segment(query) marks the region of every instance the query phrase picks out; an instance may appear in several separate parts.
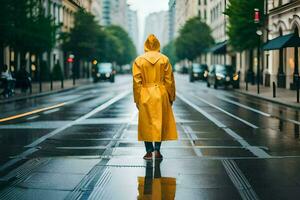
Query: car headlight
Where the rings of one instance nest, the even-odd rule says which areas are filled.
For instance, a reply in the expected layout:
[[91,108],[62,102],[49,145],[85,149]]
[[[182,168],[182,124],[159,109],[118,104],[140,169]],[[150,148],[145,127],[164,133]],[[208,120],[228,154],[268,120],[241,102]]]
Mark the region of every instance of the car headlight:
[[97,77],[100,77],[100,75],[101,74],[97,73]]
[[237,74],[236,73],[233,77],[233,80],[236,81],[239,79],[239,75]]
[[221,76],[217,76],[217,80],[222,80],[222,77]]
[[107,78],[110,77],[110,73],[106,73],[106,75],[105,75]]
[[196,73],[193,74],[195,75],[193,76],[198,77],[198,74]]
[[226,78],[227,83],[229,80],[230,82],[230,77],[228,75]]

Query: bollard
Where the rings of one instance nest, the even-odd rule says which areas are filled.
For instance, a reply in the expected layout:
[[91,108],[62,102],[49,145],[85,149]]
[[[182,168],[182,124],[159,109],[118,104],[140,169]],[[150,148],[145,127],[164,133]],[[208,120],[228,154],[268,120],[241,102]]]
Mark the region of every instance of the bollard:
[[64,77],[62,77],[61,80],[61,89],[65,88],[64,87]]
[[50,89],[52,92],[53,88],[53,83],[52,72],[50,75]]
[[300,80],[299,82],[299,75],[297,75],[296,88],[297,86],[297,103],[299,103],[299,86],[300,88],[299,84]]
[[276,85],[274,81],[273,82],[273,98],[276,98]]
[[248,91],[248,81],[246,81],[246,91]]

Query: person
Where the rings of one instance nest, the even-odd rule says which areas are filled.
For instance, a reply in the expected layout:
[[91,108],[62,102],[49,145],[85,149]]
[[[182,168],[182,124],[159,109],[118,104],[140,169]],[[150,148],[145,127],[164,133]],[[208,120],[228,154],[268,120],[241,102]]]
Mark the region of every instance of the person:
[[3,67],[1,74],[1,79],[3,83],[3,87],[4,89],[2,93],[5,97],[9,97],[7,96],[12,95],[13,91],[13,84],[14,80],[9,70],[8,71],[8,66],[5,64]]
[[151,160],[154,152],[155,159],[162,159],[163,157],[160,152],[161,142],[168,140],[177,140],[177,133],[175,120],[172,108],[173,103],[175,100],[175,83],[171,65],[167,56],[160,53],[160,42],[152,33],[147,39],[144,46],[144,54],[136,58],[133,64],[132,72],[133,74],[133,85],[134,101],[139,111],[138,122],[138,141],[144,141],[146,150],[146,154],[143,158],[146,160]]
[[23,64],[17,74],[17,82],[19,87],[21,87],[21,89],[22,93],[26,93],[28,88],[32,87],[31,86],[31,80],[30,75],[26,70],[25,66]]

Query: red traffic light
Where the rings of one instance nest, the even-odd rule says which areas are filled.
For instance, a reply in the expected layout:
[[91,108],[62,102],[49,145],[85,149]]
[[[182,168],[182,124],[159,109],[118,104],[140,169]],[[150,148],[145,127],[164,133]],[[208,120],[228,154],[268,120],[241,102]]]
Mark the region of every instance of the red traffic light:
[[74,62],[74,58],[69,57],[67,60],[68,63],[73,63]]
[[260,21],[260,13],[259,9],[254,9],[254,21],[255,23],[259,23]]

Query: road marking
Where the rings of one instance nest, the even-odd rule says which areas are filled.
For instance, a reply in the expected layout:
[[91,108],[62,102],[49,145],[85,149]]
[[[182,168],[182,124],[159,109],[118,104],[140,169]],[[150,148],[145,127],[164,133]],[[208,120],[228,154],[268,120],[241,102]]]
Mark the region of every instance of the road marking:
[[41,137],[25,147],[30,149],[25,151],[20,154],[15,158],[9,161],[0,167],[0,172],[3,171],[12,166],[21,160],[32,154],[34,152],[38,150],[39,149],[35,147],[47,139],[53,136],[70,127],[81,121],[86,119],[99,112],[105,109],[114,103],[120,100],[125,97],[131,93],[131,91],[125,91],[104,103],[99,106],[83,116],[74,121],[70,122],[70,123],[51,132]]
[[10,121],[11,120],[20,118],[34,114],[42,112],[53,109],[64,106],[65,105],[66,105],[65,101],[64,103],[57,104],[49,107],[47,107],[40,109],[35,110],[21,114],[15,115],[13,116],[0,119],[0,122]]
[[198,149],[197,147],[196,149],[197,146],[194,144],[193,139],[193,135],[192,137],[191,132],[192,134],[191,129],[187,129],[191,127],[189,127],[185,128],[187,127],[181,125],[182,128],[186,134],[190,142],[191,146],[191,147],[188,148],[192,148],[198,157],[202,157],[203,155],[201,151],[201,147],[200,149],[198,145]]
[[[28,120],[32,120],[37,118],[41,116],[39,115],[35,115],[26,119]],[[1,126],[0,125],[0,127],[1,127]]]
[[81,117],[73,121],[66,125],[51,132],[46,135],[43,136],[25,147],[33,147],[38,145],[45,140],[70,127],[88,118],[101,111],[105,109],[114,103],[118,101],[128,95],[131,91],[125,91],[106,102],[88,113]]
[[243,104],[238,103],[223,97],[217,96],[219,97],[216,97],[220,99],[236,105],[252,111],[267,117],[271,117],[276,119],[290,122],[295,124],[300,125],[300,122],[298,121],[286,118],[283,118],[279,116],[272,115],[268,113],[263,112],[256,109],[254,109],[250,107]]
[[60,110],[61,109],[58,108],[54,109],[43,112],[43,114],[50,114],[56,112]]
[[219,127],[221,128],[238,142],[245,148],[249,150],[251,153],[260,158],[270,158],[271,156],[263,150],[257,147],[252,146],[240,136],[217,119],[205,111],[201,109],[201,108],[190,101],[183,96],[179,93],[177,93],[177,95],[180,99],[193,108],[199,112],[204,116],[210,120],[214,123]]
[[271,114],[267,113],[261,111],[250,107],[245,105],[231,100],[220,96],[218,96],[216,97],[222,100],[238,106],[254,112],[262,115],[267,117],[271,117]]
[[255,129],[259,128],[255,125],[241,118],[236,116],[221,108],[213,104],[212,104],[209,102],[200,97],[196,96],[197,95],[191,94],[195,97],[204,103],[205,103],[214,108],[230,116],[231,117],[236,119],[249,126]]
[[102,150],[107,148],[107,146],[93,146],[81,147],[75,146],[72,146],[68,147],[55,147],[56,149],[65,150],[100,150],[100,149]]
[[227,173],[227,174],[237,189],[243,200],[257,200],[259,199],[256,193],[243,173],[238,167],[234,160],[222,160],[222,163]]

